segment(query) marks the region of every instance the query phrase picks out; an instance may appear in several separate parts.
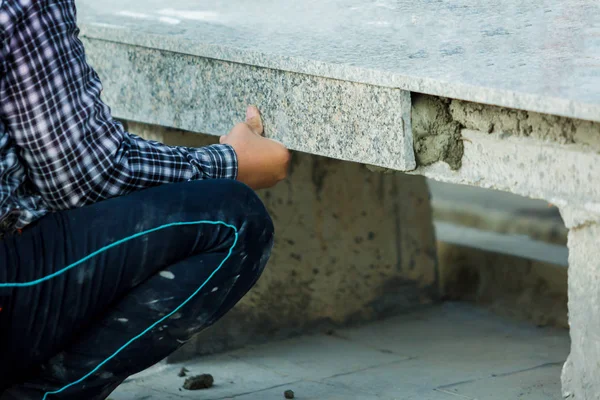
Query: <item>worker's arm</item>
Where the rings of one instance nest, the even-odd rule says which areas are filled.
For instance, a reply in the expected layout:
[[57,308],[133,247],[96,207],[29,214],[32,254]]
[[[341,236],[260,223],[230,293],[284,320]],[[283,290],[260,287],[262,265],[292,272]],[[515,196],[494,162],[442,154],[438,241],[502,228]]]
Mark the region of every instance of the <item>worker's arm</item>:
[[74,0],[7,0],[11,4],[11,23],[0,34],[9,35],[10,48],[4,48],[4,63],[0,67],[0,113],[10,135],[21,151],[21,156],[29,168],[29,178],[51,209],[72,208],[159,184],[190,180],[220,178],[235,179],[238,172],[237,154],[231,145],[223,144],[204,147],[199,149],[168,146],[139,138],[124,131],[123,126],[112,118],[110,110],[100,99],[101,83],[97,75],[86,62],[83,46],[77,36]]

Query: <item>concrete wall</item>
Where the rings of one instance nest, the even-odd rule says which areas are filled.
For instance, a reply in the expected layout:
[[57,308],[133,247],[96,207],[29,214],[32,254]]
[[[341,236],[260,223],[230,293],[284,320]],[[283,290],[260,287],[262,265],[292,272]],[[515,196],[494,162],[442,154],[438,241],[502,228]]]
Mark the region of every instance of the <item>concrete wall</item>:
[[[173,359],[180,359],[200,354],[218,351],[250,343],[375,319],[433,301],[437,294],[436,257],[428,190],[424,178],[398,174],[378,174],[370,172],[363,165],[294,152],[289,179],[272,190],[261,191],[260,195],[273,217],[276,229],[276,243],[270,263],[255,288],[223,319],[183,348]],[[126,127],[133,133],[173,145],[199,146],[215,142],[216,138],[129,122]]]
[[548,326],[568,328],[567,293],[567,269],[561,266],[510,255],[491,252],[442,242],[438,242],[438,253],[440,269],[440,290],[444,299],[456,301],[457,300],[472,302],[487,308],[500,315],[531,322],[539,326]]

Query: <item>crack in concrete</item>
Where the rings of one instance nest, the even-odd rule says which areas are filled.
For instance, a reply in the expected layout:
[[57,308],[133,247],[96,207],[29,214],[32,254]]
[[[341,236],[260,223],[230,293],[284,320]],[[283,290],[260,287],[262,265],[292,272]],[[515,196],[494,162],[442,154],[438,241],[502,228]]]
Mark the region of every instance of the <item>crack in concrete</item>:
[[564,363],[564,361],[559,361],[557,362],[550,362],[542,364],[536,366],[515,371],[492,375],[492,377],[504,377],[514,375],[519,373],[526,372],[538,369],[550,367],[555,366],[562,366]]
[[476,400],[471,397],[466,396],[456,393],[443,389],[434,389],[434,391],[450,395],[464,399],[471,400]]
[[434,390],[445,390],[445,389],[469,383],[472,383],[492,378],[497,378],[510,376],[525,372],[534,370],[544,368],[555,366],[561,366],[565,363],[561,361],[559,362],[550,362],[527,368],[519,370],[496,374],[492,374],[488,376],[461,381],[439,386]]
[[415,358],[407,358],[407,359],[392,361],[392,362],[375,365],[356,370],[345,372],[322,378],[320,379],[325,380],[350,375],[366,371],[373,369],[382,367],[386,367],[402,363],[407,362]]

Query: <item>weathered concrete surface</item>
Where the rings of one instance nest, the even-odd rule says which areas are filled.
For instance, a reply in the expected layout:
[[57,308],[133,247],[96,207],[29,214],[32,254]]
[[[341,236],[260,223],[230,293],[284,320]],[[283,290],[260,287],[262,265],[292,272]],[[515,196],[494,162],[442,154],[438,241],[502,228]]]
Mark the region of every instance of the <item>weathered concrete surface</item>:
[[400,170],[409,170],[415,168],[410,112],[410,94],[402,90],[386,88],[279,71],[96,40],[85,41],[89,61],[98,72],[106,89],[102,95],[116,117],[145,123],[216,135],[226,134],[234,124],[243,120],[245,109],[248,104],[256,104],[262,112],[267,136],[282,141],[291,149],[333,158],[372,164]]
[[440,162],[427,166],[419,167],[410,173],[423,175],[435,180],[502,190],[528,197],[543,199],[558,206],[569,204],[574,207],[578,207],[587,212],[600,212],[600,154],[582,145],[575,144],[567,146],[555,143],[528,138],[498,135],[490,135],[483,132],[462,129],[462,137],[464,152],[461,169],[454,171],[446,164]]
[[540,140],[564,144],[570,144],[575,143],[587,146],[596,152],[600,152],[600,123],[578,119],[568,118],[514,109],[499,107],[457,100],[450,100],[449,109],[452,119],[467,129],[502,135],[511,135],[523,137],[529,137]]
[[535,139],[530,144],[543,143],[551,143],[567,145],[576,144],[578,148],[600,153],[600,123],[570,118],[561,117],[446,98],[412,93],[412,121],[414,144],[417,161],[420,166],[427,166],[439,161],[447,163],[453,171],[461,168],[464,151],[462,129],[480,132],[501,139],[513,136]]
[[132,0],[81,0],[79,18],[86,37],[146,47],[335,79],[357,82],[550,114],[600,121],[600,78],[599,69],[600,43],[597,39],[600,17],[600,3],[588,0],[550,0],[483,2],[473,0],[433,1],[427,0],[333,1],[259,0],[251,7],[243,0],[216,2],[207,0]]
[[565,206],[560,208],[561,216],[567,228],[577,228],[586,225],[600,222],[600,213],[591,212],[581,208]]
[[[404,175],[385,175],[371,173],[360,165],[295,152],[289,178],[274,189],[259,193],[274,219],[277,239],[270,264],[254,289],[222,321],[190,343],[174,358],[184,358],[200,353],[208,353],[263,340],[372,319],[429,302],[437,296],[436,256],[427,187],[423,178]],[[136,123],[126,123],[132,133],[171,144],[184,144],[189,134],[196,146],[213,142],[215,138],[178,132]]]
[[568,293],[569,320],[571,341],[571,351],[568,359],[563,368],[562,377],[563,396],[570,399],[593,400],[600,399],[600,272],[600,251],[598,246],[600,235],[600,215],[588,213],[580,209],[565,207],[561,211],[569,232],[568,242],[569,250]]
[[[226,354],[205,357],[180,364],[161,366],[130,379],[110,396],[117,400],[179,400],[186,399],[219,400],[227,399],[246,400],[282,400],[284,390],[294,390],[297,399],[314,400],[560,400],[560,366],[568,354],[569,340],[565,330],[535,328],[530,325],[500,318],[480,309],[463,304],[447,303],[351,329],[336,330],[334,335],[314,335],[240,349]],[[185,379],[177,376],[182,367],[188,368],[190,375],[212,373],[216,386],[200,393],[179,390]]]

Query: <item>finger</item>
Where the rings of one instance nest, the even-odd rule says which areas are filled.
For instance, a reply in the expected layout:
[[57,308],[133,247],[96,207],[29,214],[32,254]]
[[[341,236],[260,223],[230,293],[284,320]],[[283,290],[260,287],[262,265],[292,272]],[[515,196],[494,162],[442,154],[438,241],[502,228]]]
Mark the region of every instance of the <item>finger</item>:
[[261,116],[259,111],[256,106],[248,106],[246,112],[246,124],[256,133],[263,136],[264,129]]
[[222,135],[224,136],[220,136],[219,141],[220,144],[223,144],[225,140],[226,136]]

